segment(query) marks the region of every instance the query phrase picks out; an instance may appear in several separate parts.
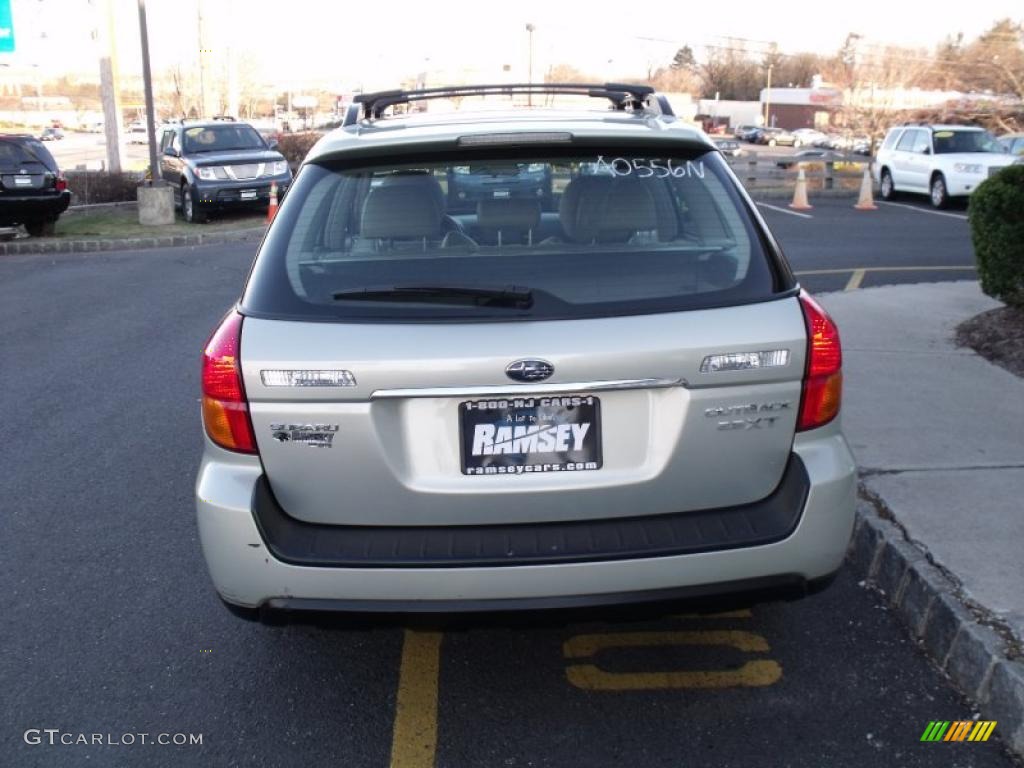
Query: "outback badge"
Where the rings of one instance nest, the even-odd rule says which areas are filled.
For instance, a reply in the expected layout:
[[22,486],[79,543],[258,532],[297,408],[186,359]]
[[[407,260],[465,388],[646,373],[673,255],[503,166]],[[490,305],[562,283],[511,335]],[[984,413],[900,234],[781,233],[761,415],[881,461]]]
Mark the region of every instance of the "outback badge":
[[293,443],[302,444],[313,447],[332,448],[333,439],[340,427],[336,424],[295,424],[271,423],[272,438],[282,443]]

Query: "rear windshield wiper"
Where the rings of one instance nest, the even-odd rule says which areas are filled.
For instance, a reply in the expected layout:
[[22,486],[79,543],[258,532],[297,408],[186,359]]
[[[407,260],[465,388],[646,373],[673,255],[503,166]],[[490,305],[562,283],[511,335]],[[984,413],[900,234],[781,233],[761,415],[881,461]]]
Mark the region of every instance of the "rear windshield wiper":
[[514,286],[503,288],[493,288],[466,286],[424,285],[396,285],[394,286],[371,286],[343,290],[333,293],[334,300],[361,301],[427,302],[486,307],[508,307],[520,309],[529,309],[533,303],[533,293],[530,289]]

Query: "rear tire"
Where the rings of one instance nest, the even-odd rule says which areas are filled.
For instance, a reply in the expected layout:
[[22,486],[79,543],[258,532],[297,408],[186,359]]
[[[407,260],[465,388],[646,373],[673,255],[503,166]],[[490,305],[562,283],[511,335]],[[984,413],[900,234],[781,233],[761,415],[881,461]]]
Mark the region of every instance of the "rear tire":
[[25,227],[29,235],[33,237],[49,237],[55,235],[55,219],[44,219],[42,220],[36,220],[25,222]]
[[932,179],[930,187],[930,198],[932,206],[937,209],[944,209],[948,207],[949,201],[948,191],[944,177],[940,174],[936,174]]
[[888,169],[883,169],[881,172],[880,185],[880,195],[881,199],[889,201],[895,198],[896,192],[891,174]]

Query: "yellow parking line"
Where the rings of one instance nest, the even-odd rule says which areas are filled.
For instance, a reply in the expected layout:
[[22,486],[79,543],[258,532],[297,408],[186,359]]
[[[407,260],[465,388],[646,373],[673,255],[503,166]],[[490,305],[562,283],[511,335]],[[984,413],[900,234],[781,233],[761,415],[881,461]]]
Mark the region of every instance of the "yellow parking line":
[[566,670],[568,681],[576,687],[585,690],[622,691],[687,688],[692,689],[743,687],[761,687],[774,684],[782,678],[782,667],[773,660],[748,661],[738,669],[705,671],[701,670],[639,673],[612,673],[604,671],[593,665],[570,665]]
[[390,764],[391,768],[433,768],[437,743],[437,718],[441,633],[405,630],[399,680]]
[[580,658],[592,656],[601,651],[612,648],[627,648],[675,645],[717,645],[730,646],[742,651],[751,652],[766,652],[770,650],[767,642],[762,636],[744,631],[727,630],[729,631],[660,631],[577,635],[564,642],[563,650],[565,658]]
[[844,289],[846,291],[853,291],[859,288],[866,274],[866,269],[858,269],[853,271]]

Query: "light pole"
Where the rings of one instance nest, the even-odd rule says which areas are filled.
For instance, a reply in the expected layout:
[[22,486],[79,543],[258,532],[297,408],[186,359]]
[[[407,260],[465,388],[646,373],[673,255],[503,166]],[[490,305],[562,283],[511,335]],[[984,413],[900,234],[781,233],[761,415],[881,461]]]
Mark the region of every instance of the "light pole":
[[145,103],[147,118],[147,134],[149,149],[151,180],[151,185],[162,185],[162,180],[157,155],[155,116],[149,49],[147,20],[145,4],[145,0],[138,0],[138,9],[142,57]]
[[[533,75],[533,33],[536,27],[531,23],[527,23],[525,27],[529,37],[528,73],[528,84],[532,85]],[[528,91],[528,106],[532,106],[532,93]]]

